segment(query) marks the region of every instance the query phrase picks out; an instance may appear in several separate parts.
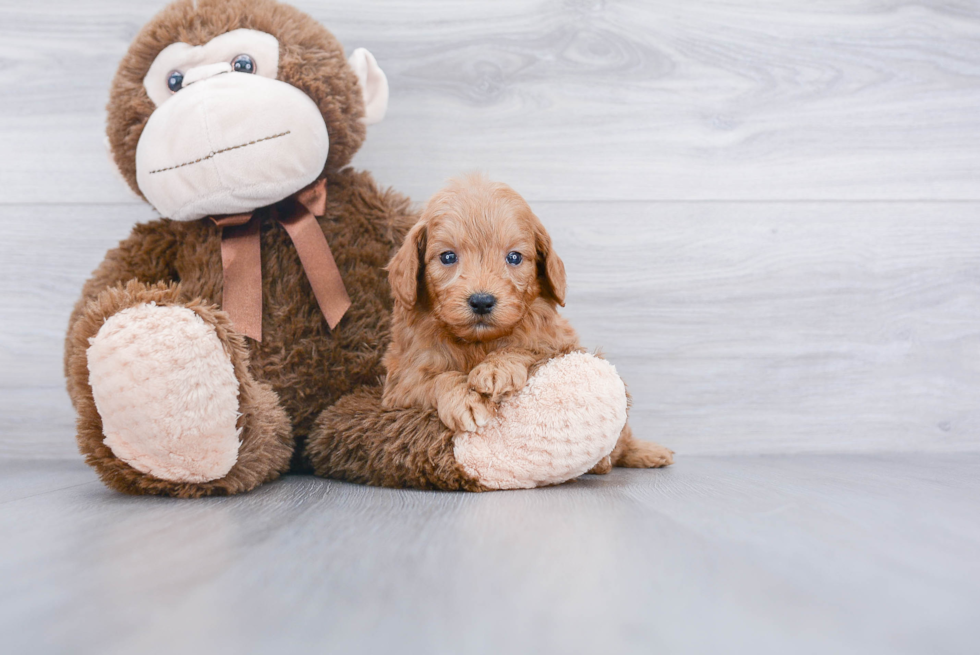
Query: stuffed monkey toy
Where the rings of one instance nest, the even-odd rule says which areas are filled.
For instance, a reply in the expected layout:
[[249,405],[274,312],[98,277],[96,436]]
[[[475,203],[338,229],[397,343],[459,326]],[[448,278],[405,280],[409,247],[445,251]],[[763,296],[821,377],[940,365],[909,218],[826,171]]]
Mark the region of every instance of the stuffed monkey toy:
[[383,119],[388,101],[387,79],[370,53],[358,48],[348,59],[336,39],[310,16],[272,0],[180,0],[166,7],[140,31],[120,65],[112,85],[107,118],[108,147],[121,176],[164,217],[139,226],[107,256],[86,284],[71,316],[65,348],[66,385],[77,414],[77,439],[81,453],[109,487],[127,493],[194,497],[245,492],[290,470],[376,485],[475,491],[561,483],[589,470],[609,455],[626,420],[627,398],[623,384],[609,363],[580,352],[546,363],[484,429],[453,435],[431,411],[381,409],[380,388],[392,301],[384,268],[417,217],[404,196],[378,188],[370,175],[347,167],[365,137],[365,126]]

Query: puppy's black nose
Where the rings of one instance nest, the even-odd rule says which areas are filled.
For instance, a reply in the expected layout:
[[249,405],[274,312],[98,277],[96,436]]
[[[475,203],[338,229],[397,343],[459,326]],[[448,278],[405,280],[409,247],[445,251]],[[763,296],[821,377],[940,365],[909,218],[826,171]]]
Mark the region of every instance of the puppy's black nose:
[[496,299],[492,294],[482,293],[478,293],[470,296],[468,302],[473,312],[478,315],[485,315],[491,313],[495,304]]

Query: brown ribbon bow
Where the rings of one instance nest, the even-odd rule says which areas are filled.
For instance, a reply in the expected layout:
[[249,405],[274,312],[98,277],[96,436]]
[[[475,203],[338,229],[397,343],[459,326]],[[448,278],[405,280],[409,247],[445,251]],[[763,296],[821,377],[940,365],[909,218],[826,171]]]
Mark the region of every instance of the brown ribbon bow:
[[[315,217],[324,215],[326,208],[326,179],[321,179],[272,207],[273,217],[282,225],[293,241],[320,308],[330,328],[334,329],[351,304],[338,268],[322,230]],[[212,217],[212,221],[222,229],[221,249],[223,268],[223,308],[230,316],[237,330],[260,342],[262,338],[262,284],[260,238],[260,219],[251,213]]]

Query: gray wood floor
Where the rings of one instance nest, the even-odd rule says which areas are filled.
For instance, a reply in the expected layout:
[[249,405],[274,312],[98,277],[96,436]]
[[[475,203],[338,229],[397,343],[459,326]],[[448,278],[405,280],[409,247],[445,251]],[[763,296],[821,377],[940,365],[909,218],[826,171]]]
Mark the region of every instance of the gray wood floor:
[[296,0],[296,4],[329,26],[348,48],[369,47],[389,76],[392,93],[388,119],[373,128],[354,164],[420,201],[460,171],[481,169],[522,191],[548,226],[570,273],[567,312],[589,346],[603,348],[631,386],[636,431],[678,450],[678,465],[664,472],[621,471],[547,490],[469,496],[378,490],[295,476],[241,498],[187,502],[124,497],[105,491],[75,452],[71,411],[61,377],[61,345],[69,311],[86,276],[135,222],[155,216],[113,176],[102,147],[105,103],[114,69],[138,28],[164,4],[158,0],[0,0],[0,528],[0,652],[280,652],[287,647],[352,652],[694,652],[973,653],[980,636],[980,301],[980,4],[958,0],[732,1],[452,0]]
[[692,456],[663,471],[617,471],[606,477],[588,476],[558,488],[470,495],[377,489],[295,475],[240,497],[194,501],[126,497],[106,490],[80,462],[0,463],[0,581],[0,630],[9,652],[133,653],[164,652],[527,653],[974,653],[980,617],[980,499],[979,454],[882,455]]

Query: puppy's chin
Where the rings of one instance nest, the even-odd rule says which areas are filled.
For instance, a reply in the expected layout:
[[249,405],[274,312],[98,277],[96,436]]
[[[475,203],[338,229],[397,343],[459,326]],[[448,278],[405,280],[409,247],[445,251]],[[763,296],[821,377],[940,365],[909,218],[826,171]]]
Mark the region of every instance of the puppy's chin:
[[457,338],[467,341],[474,342],[485,342],[490,341],[508,336],[513,332],[515,325],[501,325],[491,320],[472,320],[461,324],[447,324],[447,326]]

